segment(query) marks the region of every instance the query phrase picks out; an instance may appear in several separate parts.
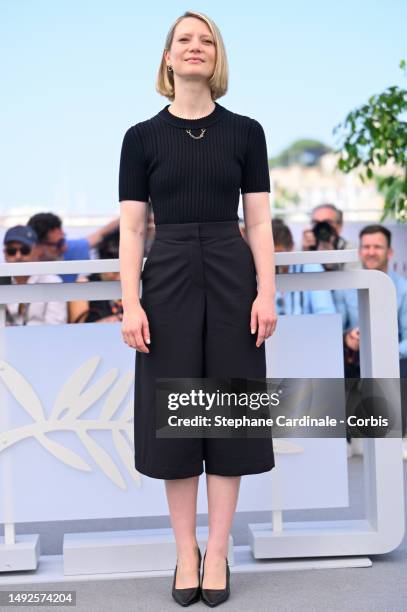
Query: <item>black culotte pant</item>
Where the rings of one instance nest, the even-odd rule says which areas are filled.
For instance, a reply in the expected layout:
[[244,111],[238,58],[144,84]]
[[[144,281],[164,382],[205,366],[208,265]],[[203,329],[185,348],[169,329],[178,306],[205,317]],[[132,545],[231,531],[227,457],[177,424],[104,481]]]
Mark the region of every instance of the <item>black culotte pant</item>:
[[251,250],[241,235],[237,221],[221,222],[181,223],[157,225],[155,238],[142,273],[142,290],[141,303],[148,317],[151,339],[149,354],[136,351],[134,420],[135,467],[141,473],[154,478],[166,479],[185,478],[203,473],[203,460],[206,473],[231,476],[259,473],[271,470],[275,466],[272,438],[156,438],[155,378],[251,378],[264,379],[266,375],[265,346],[255,347],[257,333],[250,334],[250,317],[252,304],[257,294],[256,270]]

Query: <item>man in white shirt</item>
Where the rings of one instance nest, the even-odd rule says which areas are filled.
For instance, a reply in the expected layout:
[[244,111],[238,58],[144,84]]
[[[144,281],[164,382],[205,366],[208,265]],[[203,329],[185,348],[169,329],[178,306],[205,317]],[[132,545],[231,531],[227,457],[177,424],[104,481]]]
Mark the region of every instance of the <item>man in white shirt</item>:
[[[15,303],[6,305],[6,325],[42,325],[61,324],[67,322],[67,302],[33,302],[31,303]],[[38,261],[36,248],[38,241],[36,232],[30,226],[18,225],[9,229],[4,236],[4,245],[3,249],[5,261],[10,263]],[[43,275],[19,276],[11,277],[11,284],[26,284],[63,282],[59,275],[49,274]]]

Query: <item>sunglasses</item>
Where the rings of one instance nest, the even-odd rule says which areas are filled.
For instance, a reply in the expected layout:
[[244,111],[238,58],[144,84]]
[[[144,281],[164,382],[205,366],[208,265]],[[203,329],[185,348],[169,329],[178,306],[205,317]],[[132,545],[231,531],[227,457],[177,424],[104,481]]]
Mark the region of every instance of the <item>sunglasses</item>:
[[58,248],[56,249],[61,249],[64,245],[66,241],[66,238],[61,238],[61,239],[55,242],[47,241],[42,241],[41,244],[48,246]]
[[30,254],[32,249],[29,245],[24,245],[20,247],[6,247],[5,250],[8,256],[15,256],[18,251],[23,255],[28,255]]

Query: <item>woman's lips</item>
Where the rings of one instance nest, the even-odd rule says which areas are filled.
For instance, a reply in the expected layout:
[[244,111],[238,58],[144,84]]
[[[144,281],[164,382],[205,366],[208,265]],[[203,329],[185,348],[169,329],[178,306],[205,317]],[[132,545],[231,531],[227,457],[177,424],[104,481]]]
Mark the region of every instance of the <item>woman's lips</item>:
[[188,62],[197,63],[201,63],[202,61],[203,60],[191,58],[187,60]]

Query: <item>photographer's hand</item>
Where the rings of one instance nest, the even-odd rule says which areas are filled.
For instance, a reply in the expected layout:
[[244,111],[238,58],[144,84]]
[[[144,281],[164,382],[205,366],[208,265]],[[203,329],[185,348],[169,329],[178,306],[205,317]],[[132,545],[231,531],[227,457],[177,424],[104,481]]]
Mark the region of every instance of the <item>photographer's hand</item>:
[[311,228],[304,230],[302,236],[302,250],[310,250],[316,246],[316,241],[315,236]]
[[359,350],[360,342],[360,335],[359,330],[358,328],[354,328],[346,333],[345,336],[345,345],[350,349],[354,351],[358,351]]

